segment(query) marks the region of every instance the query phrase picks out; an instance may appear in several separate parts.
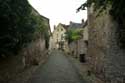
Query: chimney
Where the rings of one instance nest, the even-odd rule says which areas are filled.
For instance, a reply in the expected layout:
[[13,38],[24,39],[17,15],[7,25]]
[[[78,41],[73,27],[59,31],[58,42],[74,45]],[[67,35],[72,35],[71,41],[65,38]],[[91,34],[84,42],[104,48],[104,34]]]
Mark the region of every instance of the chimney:
[[54,31],[56,29],[56,25],[54,25]]
[[84,19],[81,20],[84,25]]
[[74,22],[70,21],[70,25]]

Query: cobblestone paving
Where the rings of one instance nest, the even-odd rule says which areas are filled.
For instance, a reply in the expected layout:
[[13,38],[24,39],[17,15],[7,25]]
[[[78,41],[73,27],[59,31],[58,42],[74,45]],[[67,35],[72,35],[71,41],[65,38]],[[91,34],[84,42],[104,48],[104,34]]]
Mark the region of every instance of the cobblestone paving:
[[69,61],[63,53],[59,51],[55,51],[51,52],[51,53],[47,63],[42,66],[39,67],[33,75],[33,77],[29,79],[28,83],[85,83],[81,78],[79,74],[77,72],[73,66],[71,62],[69,62]]

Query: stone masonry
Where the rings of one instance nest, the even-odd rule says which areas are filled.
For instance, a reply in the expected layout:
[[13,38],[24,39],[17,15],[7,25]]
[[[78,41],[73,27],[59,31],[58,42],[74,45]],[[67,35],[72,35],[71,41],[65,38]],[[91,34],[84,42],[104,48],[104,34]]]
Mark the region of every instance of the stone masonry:
[[120,27],[118,27],[118,23],[114,20],[113,19],[109,12],[110,7],[105,10],[104,10],[99,14],[98,15],[99,10],[95,11],[93,11],[93,5],[89,8],[88,9],[88,20],[89,38],[88,55],[88,59],[91,66],[90,67],[91,71],[96,74],[97,78],[98,77],[107,83],[125,83],[125,49],[120,48],[118,42],[119,38],[118,37],[119,32],[116,30]]

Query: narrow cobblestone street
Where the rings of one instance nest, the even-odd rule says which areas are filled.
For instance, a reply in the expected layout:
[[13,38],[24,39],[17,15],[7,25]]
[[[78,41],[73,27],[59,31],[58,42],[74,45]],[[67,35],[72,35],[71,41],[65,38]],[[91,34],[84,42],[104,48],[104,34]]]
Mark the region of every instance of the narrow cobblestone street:
[[64,56],[64,53],[56,50],[56,51],[51,52],[50,56],[47,62],[48,63],[44,63],[46,64],[40,66],[29,80],[28,83],[85,83],[81,78],[79,74],[77,72],[75,68],[72,64],[67,58],[68,57]]

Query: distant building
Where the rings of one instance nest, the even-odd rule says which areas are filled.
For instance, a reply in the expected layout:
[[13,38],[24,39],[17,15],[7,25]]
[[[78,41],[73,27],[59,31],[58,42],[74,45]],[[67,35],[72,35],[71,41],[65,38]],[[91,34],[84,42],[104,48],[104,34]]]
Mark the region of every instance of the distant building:
[[68,49],[68,43],[65,37],[66,37],[65,33],[66,33],[68,26],[60,23],[56,26],[58,27],[54,26],[54,30],[50,39],[50,45],[51,43],[50,48],[51,49],[61,49],[65,50]]
[[81,23],[77,23],[70,21],[70,23],[68,29],[78,29],[83,27],[84,23],[83,19]]
[[82,32],[82,38],[79,39],[70,43],[69,45],[70,53],[72,56],[80,59],[84,62],[85,62],[86,54],[87,56],[88,42],[88,34],[87,21],[85,22],[82,21],[81,25],[80,23],[76,23],[70,22],[69,28],[67,29],[71,29],[82,30],[81,34]]

